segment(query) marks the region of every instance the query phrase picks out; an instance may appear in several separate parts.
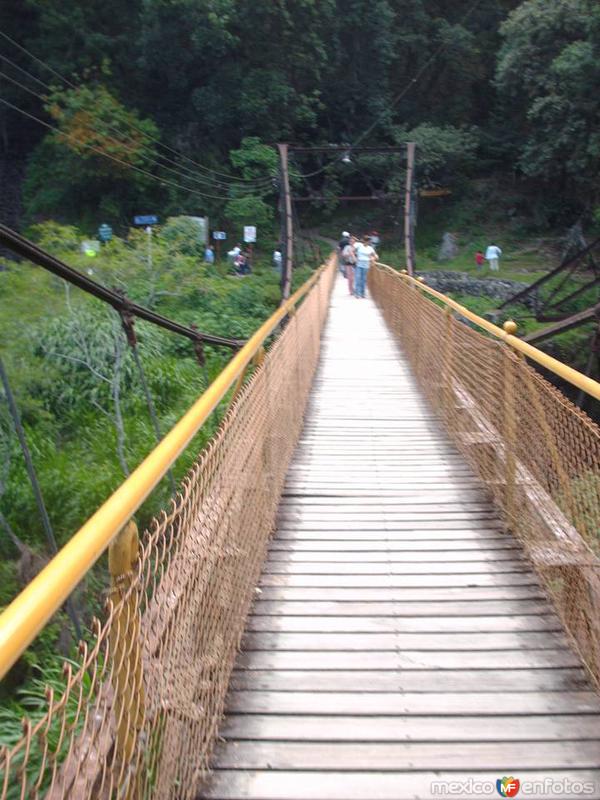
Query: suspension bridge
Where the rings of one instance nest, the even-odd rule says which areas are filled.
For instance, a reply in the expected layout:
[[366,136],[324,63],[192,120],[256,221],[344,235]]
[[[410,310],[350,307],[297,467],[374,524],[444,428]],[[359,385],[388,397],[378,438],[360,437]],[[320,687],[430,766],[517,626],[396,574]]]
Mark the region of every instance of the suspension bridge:
[[[0,617],[0,674],[5,674],[107,549],[111,586],[105,614],[84,635],[76,662],[66,662],[63,692],[48,691],[44,713],[24,723],[22,739],[0,754],[0,797],[315,800],[396,800],[445,796],[600,797],[600,578],[597,548],[600,514],[600,429],[541,374],[540,368],[600,400],[600,385],[515,337],[514,324],[499,329],[413,277],[381,264],[369,270],[369,299],[350,297],[331,257],[236,353],[223,372],[158,446]],[[217,432],[164,511],[140,534],[132,516],[225,396],[232,400]]]

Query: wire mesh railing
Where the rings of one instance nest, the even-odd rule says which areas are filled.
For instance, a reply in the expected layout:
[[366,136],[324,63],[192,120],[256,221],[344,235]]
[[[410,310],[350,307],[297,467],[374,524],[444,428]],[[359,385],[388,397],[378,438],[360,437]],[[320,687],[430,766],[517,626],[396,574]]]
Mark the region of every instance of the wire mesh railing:
[[503,331],[417,281],[382,264],[369,271],[370,290],[407,357],[424,394],[443,421],[453,441],[484,482],[502,512],[508,529],[518,538],[552,600],[566,628],[596,683],[600,683],[600,451],[600,428],[527,362],[525,354],[596,396],[600,396],[600,385],[513,337],[509,322]]
[[[80,646],[78,659],[65,663],[62,691],[47,689],[47,705],[36,718],[24,721],[22,736],[0,752],[0,799],[24,798],[149,798],[181,800],[195,797],[206,770],[222,711],[229,677],[274,523],[287,468],[301,429],[303,414],[317,361],[335,268],[333,260],[264,325],[263,342],[285,312],[290,314],[284,330],[265,353],[252,338],[236,358],[248,363],[254,347],[254,372],[244,384],[241,370],[231,369],[215,397],[235,385],[233,401],[216,434],[201,454],[167,509],[140,536],[131,520],[109,545],[111,586],[103,618],[96,620]],[[9,638],[20,626],[39,630],[45,588],[60,580],[61,571],[51,565],[37,577],[37,589],[18,601],[4,628],[0,623],[0,651],[14,649]],[[94,524],[99,543],[110,534],[110,525],[128,511],[116,492]],[[139,485],[145,480],[150,487],[149,468],[142,466],[129,479],[131,502],[140,503],[148,492]],[[50,607],[72,587],[66,574],[65,586],[52,588]],[[168,466],[167,461],[154,469],[156,481]],[[63,550],[55,561],[68,566]],[[84,529],[76,535],[89,548]],[[71,562],[83,557],[73,546]],[[15,652],[5,654],[5,665],[14,660]],[[75,580],[81,564],[73,566],[71,579]],[[172,444],[173,460],[182,449]],[[184,437],[194,435],[191,421]]]

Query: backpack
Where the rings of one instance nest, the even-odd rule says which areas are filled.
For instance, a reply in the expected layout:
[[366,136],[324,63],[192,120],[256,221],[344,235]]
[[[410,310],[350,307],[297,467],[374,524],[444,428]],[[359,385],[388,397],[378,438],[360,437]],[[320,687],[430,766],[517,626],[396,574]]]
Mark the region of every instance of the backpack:
[[356,256],[354,248],[348,243],[344,248],[342,252],[342,257],[345,264],[350,265],[354,265],[356,262]]

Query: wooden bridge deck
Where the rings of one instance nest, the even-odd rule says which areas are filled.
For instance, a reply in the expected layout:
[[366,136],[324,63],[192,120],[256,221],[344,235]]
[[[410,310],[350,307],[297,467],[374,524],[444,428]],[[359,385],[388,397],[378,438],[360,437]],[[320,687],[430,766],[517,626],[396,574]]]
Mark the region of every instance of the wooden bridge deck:
[[[351,299],[339,279],[324,337],[322,356],[302,437],[292,463],[280,509],[278,532],[273,541],[233,678],[212,777],[202,797],[216,799],[311,800],[330,798],[365,800],[441,797],[497,797],[496,778],[513,775],[521,781],[564,781],[521,797],[600,797],[600,703],[515,540],[506,533],[479,483],[423,403],[408,368],[372,301]],[[591,794],[563,782],[595,782]],[[435,782],[456,782],[456,786],[436,786]]]

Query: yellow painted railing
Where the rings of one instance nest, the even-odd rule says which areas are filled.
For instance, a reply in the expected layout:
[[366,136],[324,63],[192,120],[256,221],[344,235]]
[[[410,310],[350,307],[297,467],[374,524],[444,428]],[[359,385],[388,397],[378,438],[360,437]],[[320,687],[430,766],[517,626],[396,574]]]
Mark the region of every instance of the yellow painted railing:
[[48,621],[57,611],[114,538],[161,480],[233,385],[243,377],[244,371],[268,338],[281,322],[318,281],[326,267],[322,267],[261,326],[190,409],[121,486],[97,511],[0,616],[0,679],[4,675]]
[[467,319],[496,338],[508,344],[514,349],[596,399],[600,400],[600,383],[592,379],[515,336],[516,326],[512,321],[506,322],[503,329],[485,319],[438,291],[428,286],[422,278],[409,276],[406,270],[399,272],[389,265],[380,262],[377,266],[381,270],[389,272],[400,279],[442,302],[445,306],[459,313],[461,317]]

